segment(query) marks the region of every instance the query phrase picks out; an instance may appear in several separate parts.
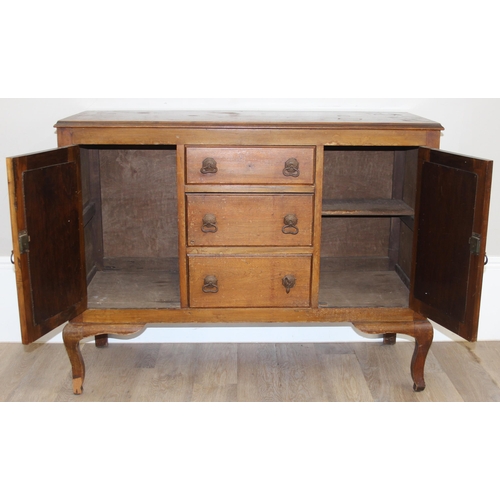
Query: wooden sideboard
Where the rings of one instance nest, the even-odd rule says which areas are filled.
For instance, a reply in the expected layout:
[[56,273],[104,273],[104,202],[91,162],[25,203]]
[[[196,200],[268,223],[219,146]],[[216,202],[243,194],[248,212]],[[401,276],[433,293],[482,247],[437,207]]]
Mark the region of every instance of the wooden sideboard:
[[58,149],[7,159],[15,265],[23,343],[29,344],[69,320],[62,335],[72,365],[74,394],[82,393],[85,370],[78,342],[93,335],[97,346],[107,345],[107,335],[134,335],[150,324],[277,323],[281,324],[349,322],[362,333],[382,335],[384,343],[395,343],[398,332],[415,338],[415,351],[410,365],[415,391],[424,390],[424,363],[434,335],[429,318],[468,340],[476,341],[478,324],[492,169],[492,162],[439,151],[441,124],[405,113],[286,112],[98,111],[79,114],[57,122]]

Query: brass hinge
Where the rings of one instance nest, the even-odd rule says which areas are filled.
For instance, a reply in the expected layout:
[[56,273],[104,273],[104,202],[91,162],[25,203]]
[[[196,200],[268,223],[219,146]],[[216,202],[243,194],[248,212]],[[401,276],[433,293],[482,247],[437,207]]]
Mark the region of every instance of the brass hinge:
[[30,239],[28,234],[26,230],[24,230],[19,232],[18,237],[19,243],[19,247],[20,255],[29,251],[29,243]]
[[471,254],[478,256],[480,254],[481,246],[481,235],[476,233],[473,233],[469,240]]

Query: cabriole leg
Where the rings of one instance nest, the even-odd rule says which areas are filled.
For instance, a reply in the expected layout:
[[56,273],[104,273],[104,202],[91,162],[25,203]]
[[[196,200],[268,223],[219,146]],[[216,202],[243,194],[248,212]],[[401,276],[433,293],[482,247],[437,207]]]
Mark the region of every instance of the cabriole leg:
[[83,390],[83,383],[85,376],[85,367],[83,358],[81,354],[79,342],[81,341],[84,336],[83,329],[74,324],[68,323],[63,330],[63,341],[72,367],[73,383],[73,390],[74,394],[81,394]]
[[388,333],[383,335],[383,345],[395,345],[397,336],[396,334]]
[[433,340],[433,329],[431,324],[427,321],[420,321],[414,323],[414,330],[415,346],[411,364],[411,373],[414,384],[413,389],[417,392],[423,391],[425,387],[424,374],[424,369],[426,358]]
[[63,328],[63,340],[71,364],[73,377],[73,390],[74,394],[81,394],[83,390],[83,384],[85,377],[85,366],[83,358],[81,354],[79,342],[84,338],[92,336],[96,336],[96,344],[100,347],[107,345],[108,334],[123,335],[131,335],[141,332],[146,326],[142,324],[132,324],[112,325],[70,322]]
[[395,338],[397,333],[404,334],[411,336],[415,339],[415,347],[411,362],[410,371],[414,383],[413,387],[414,391],[419,392],[425,389],[424,371],[426,358],[433,340],[433,330],[432,326],[428,320],[424,318],[409,322],[354,322],[353,326],[363,332],[369,334],[384,334],[384,344],[389,343],[385,340]]
[[99,348],[106,347],[108,346],[108,335],[106,334],[102,334],[104,335],[96,335],[95,338],[95,346]]

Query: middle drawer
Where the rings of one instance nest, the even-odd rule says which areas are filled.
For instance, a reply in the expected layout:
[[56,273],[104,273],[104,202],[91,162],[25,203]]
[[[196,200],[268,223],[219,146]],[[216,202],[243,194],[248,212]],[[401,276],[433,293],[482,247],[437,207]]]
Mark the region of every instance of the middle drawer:
[[314,196],[310,194],[187,194],[187,246],[312,246]]

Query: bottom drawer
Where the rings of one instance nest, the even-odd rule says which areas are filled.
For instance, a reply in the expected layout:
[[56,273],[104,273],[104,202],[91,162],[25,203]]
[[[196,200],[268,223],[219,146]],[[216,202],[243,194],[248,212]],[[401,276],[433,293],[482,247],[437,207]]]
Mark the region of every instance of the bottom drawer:
[[228,256],[220,257],[195,255],[197,256],[188,256],[189,268],[189,287],[190,307],[206,308],[239,307],[310,307],[311,255],[263,256]]

